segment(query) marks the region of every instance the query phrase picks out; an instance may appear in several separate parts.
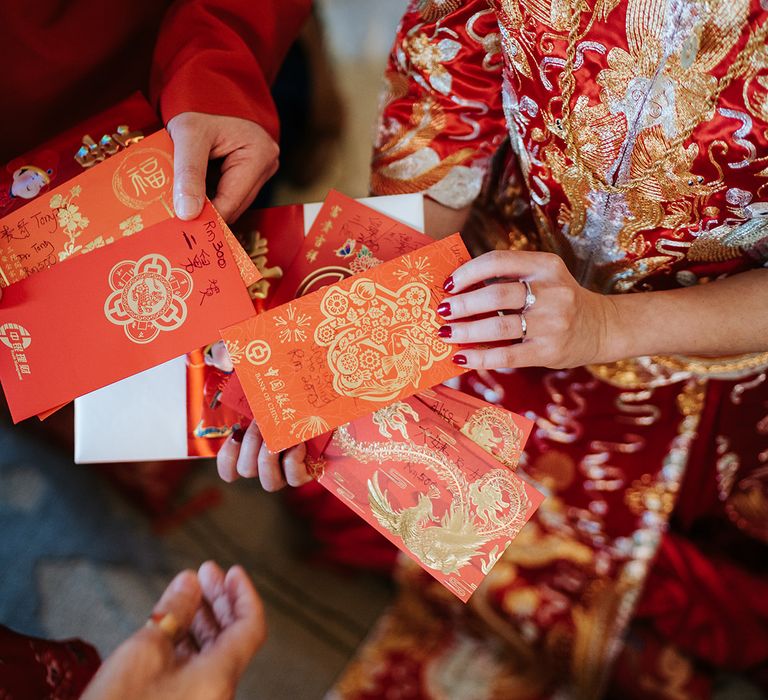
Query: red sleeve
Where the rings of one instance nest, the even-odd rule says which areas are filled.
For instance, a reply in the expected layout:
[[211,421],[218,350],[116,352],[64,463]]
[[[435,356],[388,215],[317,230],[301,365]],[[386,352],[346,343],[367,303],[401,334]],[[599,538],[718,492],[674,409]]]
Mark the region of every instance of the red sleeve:
[[502,106],[502,60],[497,17],[486,0],[457,0],[450,2],[411,3],[401,22],[386,73],[387,83],[372,164],[371,190],[376,194],[422,192],[444,205],[459,209],[471,203],[479,193],[484,175],[495,152],[507,134]]
[[258,123],[276,139],[280,128],[269,88],[289,47],[298,34],[310,10],[312,0],[177,0],[169,9],[162,25],[155,50],[150,87],[153,103],[158,107],[165,122],[181,112],[192,111],[246,118]]

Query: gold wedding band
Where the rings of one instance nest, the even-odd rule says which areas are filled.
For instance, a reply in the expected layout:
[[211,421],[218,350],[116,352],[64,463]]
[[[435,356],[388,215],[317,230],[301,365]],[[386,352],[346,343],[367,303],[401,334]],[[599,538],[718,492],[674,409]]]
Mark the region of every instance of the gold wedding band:
[[157,628],[172,641],[174,641],[179,631],[180,625],[174,614],[169,612],[167,613],[153,613],[146,622],[146,626],[152,628]]

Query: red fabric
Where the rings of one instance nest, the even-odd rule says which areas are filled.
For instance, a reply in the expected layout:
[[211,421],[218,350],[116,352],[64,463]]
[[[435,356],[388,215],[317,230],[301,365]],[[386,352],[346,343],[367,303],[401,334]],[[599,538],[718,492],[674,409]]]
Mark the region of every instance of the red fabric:
[[310,0],[182,0],[173,4],[162,0],[67,0],[38,0],[33,3],[0,0],[4,42],[0,43],[0,93],[4,107],[0,112],[0,161],[5,161],[115,103],[136,89],[148,89],[151,72],[151,92],[166,121],[181,111],[190,110],[244,117],[258,121],[276,136],[278,120],[267,88],[310,8]]
[[716,666],[738,671],[747,669],[768,660],[768,580],[753,575],[721,557],[708,557],[689,541],[674,534],[667,534],[662,542],[656,562],[649,575],[637,614],[637,618],[647,618],[661,635],[685,651]]
[[99,655],[93,647],[79,640],[68,640],[56,642],[24,636],[0,625],[0,698],[11,700],[31,699],[38,700],[74,700],[80,696],[100,665]]

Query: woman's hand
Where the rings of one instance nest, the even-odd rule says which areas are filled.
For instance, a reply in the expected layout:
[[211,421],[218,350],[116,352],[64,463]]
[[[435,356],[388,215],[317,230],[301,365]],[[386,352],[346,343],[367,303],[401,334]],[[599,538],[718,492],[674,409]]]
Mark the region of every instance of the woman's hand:
[[[616,311],[611,297],[590,292],[579,285],[558,256],[549,253],[521,251],[493,251],[485,254],[461,266],[446,280],[445,290],[452,294],[439,305],[438,312],[449,322],[438,331],[444,342],[455,344],[481,344],[508,341],[504,346],[489,348],[461,348],[453,358],[455,363],[469,368],[490,369],[535,366],[558,368],[574,367],[608,359],[607,339]],[[520,280],[527,280],[536,301],[524,314],[527,330],[524,342],[518,342],[523,336],[523,326],[519,312],[525,304],[526,287]],[[465,320],[489,312],[504,312],[477,320]],[[487,285],[474,291],[464,291],[483,282]]]
[[247,575],[241,567],[233,567],[225,574],[214,562],[205,562],[197,572],[185,571],[176,576],[157,603],[152,619],[158,621],[139,630],[108,657],[82,695],[82,700],[142,700],[153,698],[159,700],[228,700],[234,697],[238,682],[254,654],[264,641],[266,630],[261,602]]
[[278,491],[287,485],[298,487],[312,480],[305,463],[307,451],[304,443],[277,454],[266,447],[256,422],[252,422],[246,430],[238,429],[224,442],[217,455],[217,467],[220,477],[227,482],[231,482],[240,477],[250,478],[258,476],[262,486],[268,492]]

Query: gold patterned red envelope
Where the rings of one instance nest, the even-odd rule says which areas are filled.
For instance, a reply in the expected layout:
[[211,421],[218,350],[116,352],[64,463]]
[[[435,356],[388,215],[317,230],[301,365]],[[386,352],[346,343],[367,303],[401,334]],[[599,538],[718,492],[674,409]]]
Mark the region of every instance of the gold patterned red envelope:
[[533,427],[533,422],[529,419],[482,400],[474,396],[442,385],[438,385],[417,394],[417,398],[450,425],[510,469],[516,469],[523,449]]
[[[173,145],[167,131],[161,130],[128,147],[0,219],[0,286],[6,286],[75,256],[87,253],[161,222],[174,219],[172,199],[173,173]],[[219,219],[220,236],[229,247],[246,285],[255,284],[262,276],[224,222]],[[215,252],[212,259],[207,251],[200,259],[189,258],[189,265],[197,267],[220,264],[219,252]],[[185,222],[176,221],[177,231]]]
[[[221,323],[233,323],[253,314],[253,306],[212,205],[207,204],[200,218],[179,228],[178,221],[167,220],[137,234],[38,273],[7,287],[0,310],[0,376],[14,422],[43,412],[96,389],[172,359],[210,340]],[[189,264],[189,260],[205,255],[216,261],[202,269]]]
[[372,269],[381,263],[430,244],[433,239],[338,192],[331,190],[328,195],[314,223],[293,262],[287,269],[270,301],[270,306],[277,306],[358,273]]
[[442,321],[435,311],[443,296],[442,285],[447,277],[470,257],[458,234],[448,237],[359,274],[224,329],[222,335],[256,421],[269,448],[274,452],[286,449],[463,372],[451,359],[451,348],[436,335]]
[[528,420],[487,404],[469,415],[461,432],[418,397],[410,397],[338,428],[319,459],[311,460],[316,479],[465,603],[543,500],[543,495],[488,453],[494,449],[519,456],[523,437],[530,428]]

